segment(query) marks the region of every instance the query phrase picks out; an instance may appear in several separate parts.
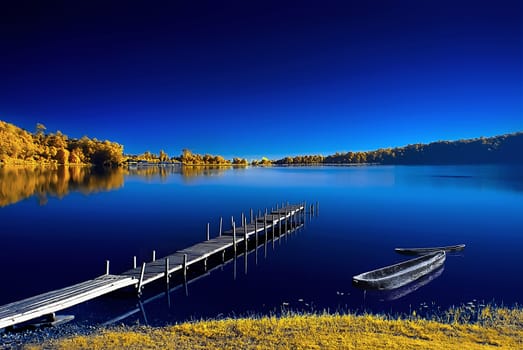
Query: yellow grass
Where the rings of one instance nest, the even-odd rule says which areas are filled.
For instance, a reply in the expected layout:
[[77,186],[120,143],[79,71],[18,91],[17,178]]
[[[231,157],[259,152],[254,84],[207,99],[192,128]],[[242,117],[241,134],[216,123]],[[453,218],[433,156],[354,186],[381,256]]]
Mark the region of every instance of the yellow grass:
[[78,336],[28,348],[35,349],[44,348],[71,349],[399,349],[403,350],[414,349],[523,349],[523,309],[498,309],[486,307],[478,315],[478,321],[473,324],[459,322],[459,310],[453,309],[447,312],[455,321],[445,323],[412,317],[406,320],[376,315],[290,315],[282,317],[270,317],[235,319],[213,320],[186,323],[162,328],[136,327],[105,330],[90,336]]

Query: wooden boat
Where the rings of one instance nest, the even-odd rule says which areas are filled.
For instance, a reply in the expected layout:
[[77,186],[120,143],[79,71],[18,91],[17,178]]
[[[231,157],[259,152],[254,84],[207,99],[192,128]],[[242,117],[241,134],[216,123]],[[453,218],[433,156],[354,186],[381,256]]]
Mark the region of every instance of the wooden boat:
[[438,251],[453,252],[461,251],[465,248],[465,244],[461,244],[457,245],[438,247],[416,248],[395,248],[395,251],[400,254],[407,255],[421,255]]
[[353,284],[358,287],[368,289],[391,290],[408,284],[426,275],[442,266],[446,257],[445,251],[438,251],[396,264],[388,266],[353,276]]

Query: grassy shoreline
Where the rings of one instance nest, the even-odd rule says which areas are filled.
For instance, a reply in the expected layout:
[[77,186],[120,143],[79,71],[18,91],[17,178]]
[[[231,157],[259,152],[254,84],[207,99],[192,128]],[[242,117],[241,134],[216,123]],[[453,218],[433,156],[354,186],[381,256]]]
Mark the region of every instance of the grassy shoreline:
[[230,349],[424,349],[523,349],[523,308],[495,308],[487,306],[480,313],[476,322],[471,323],[461,320],[459,308],[450,310],[453,321],[449,323],[421,318],[414,315],[404,318],[394,318],[385,315],[323,314],[289,314],[281,317],[271,316],[266,317],[196,321],[158,328],[139,326],[102,329],[93,335],[85,336],[77,336],[26,347],[32,349],[50,348],[65,349],[207,349],[211,348]]

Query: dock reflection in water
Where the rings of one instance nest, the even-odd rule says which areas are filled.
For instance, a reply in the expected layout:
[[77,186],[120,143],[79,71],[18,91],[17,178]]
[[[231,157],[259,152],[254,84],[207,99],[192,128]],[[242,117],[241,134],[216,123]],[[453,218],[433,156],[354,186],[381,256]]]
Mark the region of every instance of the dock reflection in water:
[[[289,227],[281,234],[262,236],[257,245],[253,242],[248,246],[247,251],[238,251],[236,256],[233,251],[228,251],[224,258],[220,256],[209,260],[206,265],[202,263],[189,270],[186,281],[181,274],[173,277],[168,285],[162,284],[152,286],[144,291],[142,297],[136,298],[134,290],[129,292],[118,291],[80,308],[89,308],[88,312],[84,309],[82,314],[89,314],[90,322],[100,323],[101,325],[126,324],[138,323],[152,326],[165,324],[166,318],[168,323],[173,323],[180,320],[190,319],[191,315],[184,315],[182,311],[176,311],[176,304],[179,308],[182,303],[186,303],[185,298],[190,298],[190,286],[201,280],[217,273],[222,273],[226,271],[232,272],[232,279],[236,280],[242,274],[247,276],[249,260],[251,264],[257,265],[268,257],[268,251],[272,251],[283,242],[284,243],[304,229],[306,225],[302,222]],[[75,313],[72,309],[68,312]],[[305,216],[310,220],[311,216]]]

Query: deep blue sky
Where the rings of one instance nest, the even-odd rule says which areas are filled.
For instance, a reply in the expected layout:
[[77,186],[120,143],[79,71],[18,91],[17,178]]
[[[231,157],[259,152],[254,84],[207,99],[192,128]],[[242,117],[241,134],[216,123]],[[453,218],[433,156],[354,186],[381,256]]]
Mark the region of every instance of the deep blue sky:
[[38,121],[52,131],[60,130],[71,137],[89,136],[123,143],[127,153],[164,150],[176,156],[185,146],[196,152],[253,157],[363,150],[439,140],[487,136],[523,130],[523,1],[429,1],[197,1],[1,1],[0,6],[0,118],[32,131]]

